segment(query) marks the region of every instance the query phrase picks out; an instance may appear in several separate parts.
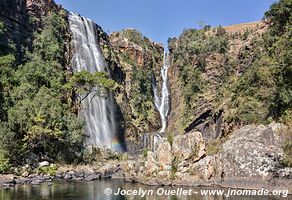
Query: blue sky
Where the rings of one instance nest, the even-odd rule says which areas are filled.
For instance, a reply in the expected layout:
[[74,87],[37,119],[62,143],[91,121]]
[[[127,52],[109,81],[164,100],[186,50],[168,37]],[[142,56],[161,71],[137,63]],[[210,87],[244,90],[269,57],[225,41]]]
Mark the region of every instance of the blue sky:
[[169,37],[179,36],[184,28],[198,28],[200,20],[213,26],[224,25],[222,26],[246,22],[257,21],[263,17],[264,13],[275,0],[77,0],[55,0],[57,4],[62,4],[67,10],[77,12],[84,16],[92,19],[107,32],[111,32],[118,31],[125,28],[134,28],[138,30],[144,35],[157,42],[161,42],[165,44]]

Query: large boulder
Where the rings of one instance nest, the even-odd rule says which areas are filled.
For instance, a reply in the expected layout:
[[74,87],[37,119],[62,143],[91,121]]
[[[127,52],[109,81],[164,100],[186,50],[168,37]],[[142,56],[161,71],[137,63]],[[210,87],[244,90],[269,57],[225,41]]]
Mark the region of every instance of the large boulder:
[[197,175],[197,177],[204,180],[208,180],[212,178],[219,178],[220,180],[222,173],[222,164],[218,158],[218,155],[214,155],[216,156],[207,156],[190,166],[190,171],[192,175]]
[[251,177],[267,179],[271,177],[280,167],[279,161],[283,155],[283,151],[281,147],[277,146],[276,143],[274,133],[271,127],[267,127],[262,125],[258,126],[253,125],[249,125],[243,127],[235,132],[230,139],[223,144],[221,156],[222,161],[224,165],[224,176],[229,177]]
[[[291,168],[283,168],[281,161],[284,154],[281,141],[277,139],[277,136],[281,130],[285,131],[282,126],[278,125],[270,126],[258,125],[248,125],[236,130],[222,146],[219,152],[212,156],[206,156],[197,161],[192,163],[187,160],[178,164],[178,170],[176,174],[176,179],[177,183],[192,181],[198,182],[202,181],[206,184],[211,183],[219,184],[225,187],[240,187],[244,188],[249,187],[267,186],[268,187],[272,185],[285,185],[290,187],[291,183],[292,172]],[[187,145],[187,141],[185,137],[186,144],[184,149],[188,156],[190,155]],[[175,141],[176,146],[180,142]],[[177,151],[176,156],[181,155]],[[180,139],[181,145],[182,143],[182,139]]]
[[110,176],[116,172],[120,170],[120,166],[115,164],[116,163],[108,163],[106,164],[97,170],[97,174],[100,174],[105,177]]
[[46,167],[50,165],[48,161],[45,161],[38,163],[38,167]]
[[205,142],[200,132],[191,132],[193,133],[188,133],[184,135],[179,135],[175,137],[174,137],[172,149],[174,155],[177,159],[178,161],[189,160],[193,161],[193,162],[197,161],[201,158],[206,154],[205,149]]
[[99,174],[90,174],[86,176],[84,180],[87,181],[93,181],[99,179],[100,179],[101,175]]
[[159,169],[157,162],[155,158],[155,156],[153,152],[149,151],[147,153],[147,157],[145,163],[145,167],[146,171],[145,171],[147,175],[150,175],[157,172]]
[[157,149],[157,159],[160,166],[167,165],[171,165],[172,163],[173,158],[173,154],[171,152],[171,146],[169,142],[168,142],[166,138],[163,138],[159,145]]

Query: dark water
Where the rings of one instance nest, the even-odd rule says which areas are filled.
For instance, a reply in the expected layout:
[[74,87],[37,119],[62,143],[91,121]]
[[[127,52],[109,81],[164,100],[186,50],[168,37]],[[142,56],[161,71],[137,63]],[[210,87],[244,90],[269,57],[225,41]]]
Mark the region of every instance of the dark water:
[[[139,184],[126,183],[121,181],[105,180],[100,181],[90,182],[56,182],[50,185],[46,183],[39,185],[22,185],[11,188],[6,188],[0,189],[0,200],[42,200],[40,199],[48,200],[157,200],[215,200],[278,200],[283,199],[288,200],[292,200],[291,196],[286,197],[278,196],[233,196],[227,197],[223,195],[201,196],[200,191],[206,189],[221,189],[219,188],[190,188],[186,187],[182,188],[160,187],[150,187]],[[149,194],[144,197],[137,195],[105,195],[104,191],[107,188],[111,188],[113,193],[116,193],[119,189],[128,190],[139,190],[140,187],[144,191],[150,191]],[[188,190],[192,189],[192,196],[186,195],[158,195],[157,192],[166,192],[171,190],[180,191],[180,189]],[[228,190],[224,191],[228,193]],[[150,194],[152,190],[153,194]]]

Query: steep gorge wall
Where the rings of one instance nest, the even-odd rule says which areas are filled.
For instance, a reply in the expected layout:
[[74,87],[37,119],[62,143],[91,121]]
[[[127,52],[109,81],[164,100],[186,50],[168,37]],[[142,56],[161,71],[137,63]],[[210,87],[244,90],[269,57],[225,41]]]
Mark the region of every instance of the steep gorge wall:
[[[129,153],[143,148],[142,138],[144,133],[149,133],[151,134],[158,131],[160,127],[160,118],[154,104],[154,97],[152,85],[154,77],[159,85],[161,85],[160,70],[163,64],[163,54],[164,50],[162,45],[154,42],[150,40],[137,31],[132,29],[126,29],[119,32],[112,33],[109,38],[110,44],[111,60],[106,54],[104,54],[106,58],[108,57],[109,63],[114,66],[112,74],[114,79],[121,85],[120,89],[116,94],[116,99],[121,111],[122,121],[123,119],[126,140]],[[106,52],[110,51],[107,48]]]
[[[230,114],[230,108],[226,104],[230,99],[218,96],[225,92],[224,86],[237,79],[242,75],[254,59],[254,39],[260,36],[266,31],[267,25],[263,22],[256,22],[215,29],[209,29],[208,27],[200,33],[196,30],[188,30],[179,37],[170,40],[169,45],[172,59],[172,63],[169,72],[169,85],[171,93],[171,110],[169,120],[168,132],[175,135],[197,130],[202,132],[206,140],[214,139],[230,132],[234,128],[239,127],[242,125],[227,121],[225,116]],[[202,41],[199,34],[204,36],[203,42],[211,38],[209,43],[205,44],[206,48],[210,48],[205,52],[201,53],[204,49],[197,52],[191,51],[196,48],[195,46],[190,49],[188,45],[193,43]],[[223,52],[212,50],[212,45],[223,46],[227,49]],[[188,87],[198,87],[196,91],[191,92],[190,99],[186,99],[186,93],[192,91],[192,88],[186,89]],[[193,78],[183,73],[191,74],[191,70],[197,70],[198,74],[193,74]],[[191,85],[183,84],[181,79],[191,79],[186,81],[194,83]],[[187,72],[183,71],[186,65],[189,67]],[[225,38],[221,44],[216,42],[222,40],[220,39]],[[186,106],[189,102],[190,107]]]
[[24,0],[16,0],[12,1],[8,0],[4,0],[0,2],[0,19],[5,25],[6,30],[7,28],[7,32],[6,37],[17,45],[17,49],[19,50],[23,47],[21,46],[24,45],[28,46],[29,44],[29,40],[31,36],[32,32],[31,28],[29,26],[29,16],[28,12],[26,8],[26,1]]
[[[0,20],[4,23],[7,30],[6,37],[14,43],[16,44],[16,47],[19,54],[23,54],[25,51],[25,49],[32,51],[32,43],[34,35],[34,31],[40,30],[43,25],[43,18],[52,12],[60,12],[62,9],[62,7],[58,5],[52,0],[2,0],[0,3]],[[23,55],[19,55],[20,60]]]

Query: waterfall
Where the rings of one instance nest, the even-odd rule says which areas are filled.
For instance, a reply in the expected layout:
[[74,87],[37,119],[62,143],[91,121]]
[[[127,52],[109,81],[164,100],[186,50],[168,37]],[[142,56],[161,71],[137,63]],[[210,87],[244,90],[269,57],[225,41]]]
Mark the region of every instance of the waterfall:
[[158,133],[154,135],[153,140],[153,152],[156,152],[158,148],[160,142],[162,138]]
[[162,84],[161,93],[161,98],[159,97],[156,84],[155,77],[153,81],[153,85],[154,99],[155,105],[160,114],[162,127],[161,128],[159,132],[162,133],[163,131],[164,133],[167,126],[167,119],[169,112],[169,93],[167,85],[168,83],[168,72],[169,62],[168,64],[169,59],[169,55],[166,51],[164,54],[163,65],[161,69]]
[[[94,146],[103,147],[118,151],[122,150],[117,138],[117,129],[115,119],[115,106],[113,96],[110,92],[106,97],[100,97],[91,93],[81,103],[81,114],[84,118],[86,123],[86,130],[89,137],[87,143]],[[71,12],[69,16],[69,23],[71,31],[73,35],[72,41],[73,57],[71,63],[74,71],[79,72],[85,70],[91,73],[108,71],[98,43],[96,33],[96,24],[91,20]]]

